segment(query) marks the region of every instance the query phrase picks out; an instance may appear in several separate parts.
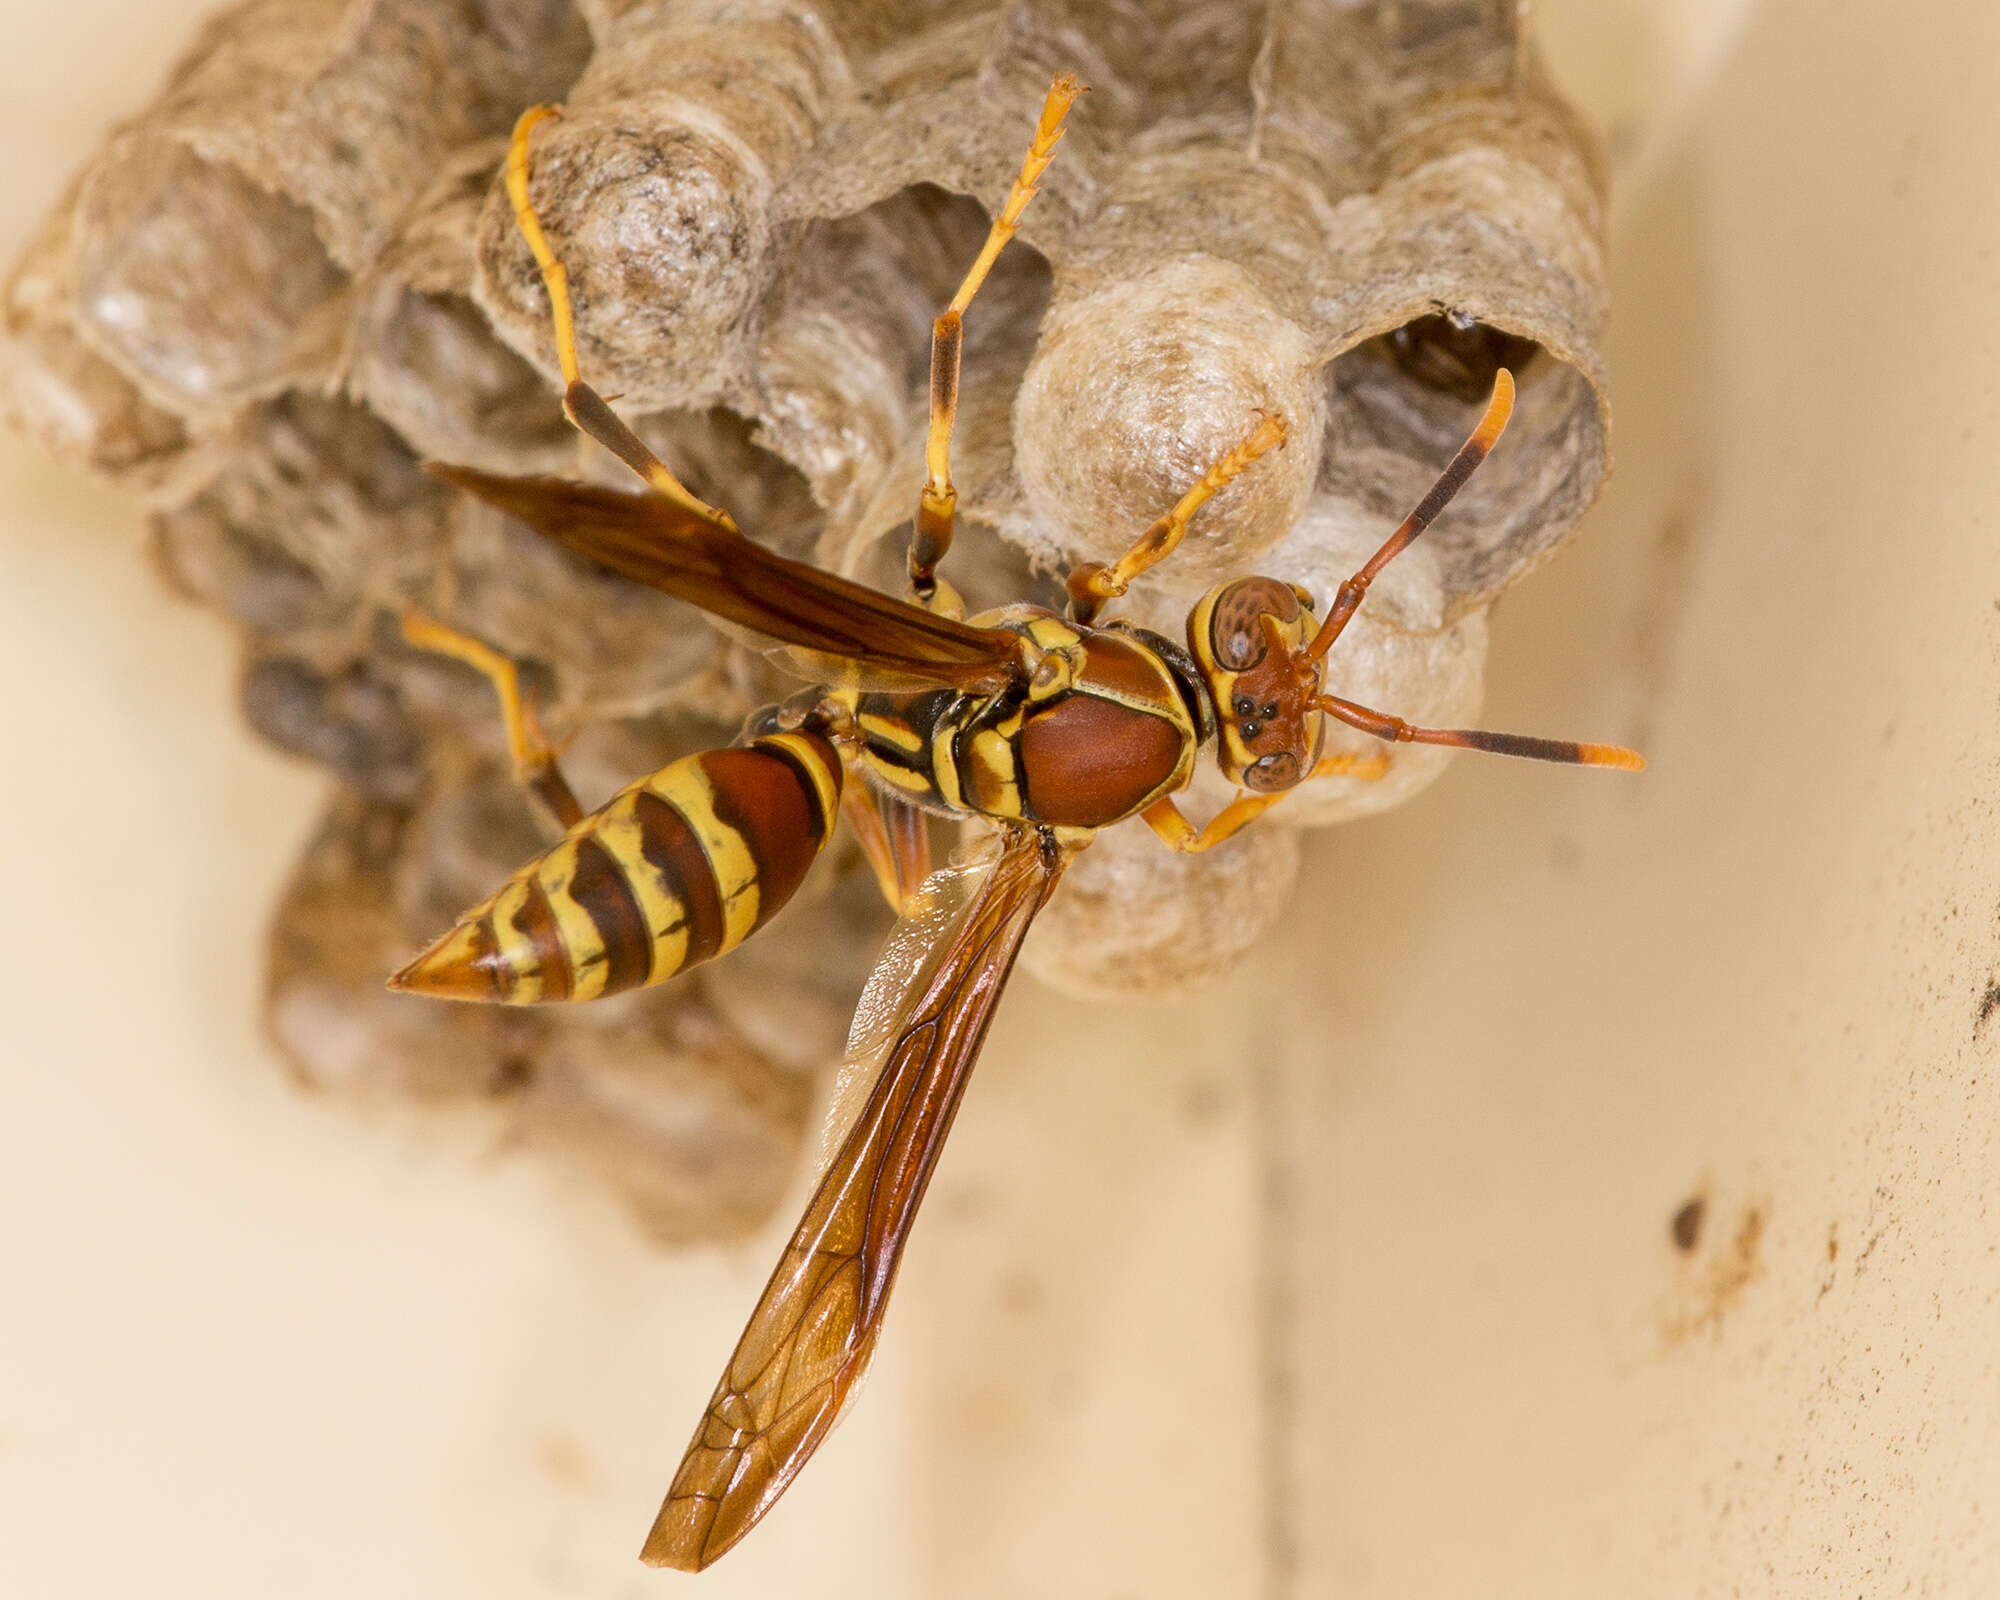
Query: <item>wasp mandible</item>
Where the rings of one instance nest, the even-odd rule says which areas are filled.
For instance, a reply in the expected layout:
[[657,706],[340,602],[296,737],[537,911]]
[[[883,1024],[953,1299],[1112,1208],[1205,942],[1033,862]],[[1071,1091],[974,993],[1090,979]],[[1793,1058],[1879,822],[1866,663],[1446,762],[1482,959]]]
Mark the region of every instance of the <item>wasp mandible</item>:
[[[528,195],[529,134],[554,109],[536,106],[517,123],[506,168],[510,200],[548,289],[569,418],[646,480],[641,494],[439,465],[433,471],[574,551],[781,643],[821,682],[752,718],[740,744],[680,759],[583,814],[507,662],[477,642],[416,618],[405,625],[414,641],[461,656],[495,682],[520,772],[568,827],[566,835],[394,977],[391,986],[454,999],[515,1003],[587,999],[650,983],[734,948],[786,904],[844,812],[892,905],[909,907],[929,868],[923,815],[986,819],[999,834],[992,865],[892,1008],[866,1099],[831,1159],[718,1384],[643,1549],[647,1562],[698,1571],[727,1551],[769,1510],[831,1428],[872,1354],[907,1235],[1023,938],[1072,858],[1102,829],[1138,816],[1173,850],[1206,851],[1314,776],[1379,770],[1380,762],[1320,750],[1328,717],[1375,736],[1593,766],[1639,768],[1641,758],[1619,747],[1420,726],[1322,692],[1321,664],[1382,570],[1432,522],[1498,440],[1512,408],[1514,382],[1503,369],[1473,433],[1410,515],[1334,596],[1322,620],[1309,591],[1273,577],[1241,576],[1210,590],[1188,615],[1185,644],[1102,615],[1146,571],[1172,554],[1203,503],[1286,439],[1284,419],[1266,415],[1116,561],[1069,572],[1067,616],[1020,603],[968,618],[938,570],[951,548],[956,499],[950,464],[964,315],[1051,162],[1081,84],[1064,74],[1050,88],[1026,157],[978,256],[933,329],[926,476],[912,524],[907,602],[766,550],[684,486],[579,375],[564,268],[545,240]],[[1174,802],[1209,744],[1236,796],[1198,829]]]

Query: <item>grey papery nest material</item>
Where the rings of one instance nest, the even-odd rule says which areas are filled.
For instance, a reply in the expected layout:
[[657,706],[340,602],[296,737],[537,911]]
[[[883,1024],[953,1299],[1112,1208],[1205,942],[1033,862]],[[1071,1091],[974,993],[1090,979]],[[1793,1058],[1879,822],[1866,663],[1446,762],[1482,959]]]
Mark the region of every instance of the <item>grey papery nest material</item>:
[[[522,1141],[581,1155],[662,1238],[706,1236],[754,1224],[787,1182],[809,1108],[805,1070],[833,1056],[886,916],[842,849],[771,929],[710,969],[605,1005],[505,1013],[386,994],[382,976],[545,841],[509,774],[491,692],[465,668],[403,645],[393,619],[410,600],[523,661],[586,802],[686,751],[728,741],[750,708],[793,687],[763,655],[685,606],[590,568],[421,474],[422,458],[628,480],[562,422],[547,299],[497,177],[511,123],[535,99],[567,105],[534,139],[533,197],[574,289],[582,367],[678,473],[775,547],[894,588],[921,470],[929,331],[1013,177],[1050,78],[1070,70],[1090,84],[1038,199],[968,316],[956,458],[960,536],[944,571],[974,605],[1053,596],[1067,564],[1110,560],[1249,430],[1259,409],[1285,415],[1292,438],[1204,508],[1182,550],[1138,585],[1123,611],[1173,637],[1195,597],[1220,577],[1262,570],[1329,595],[1419,496],[1466,433],[1497,362],[1516,366],[1521,398],[1507,438],[1440,523],[1391,567],[1327,664],[1331,691],[1432,724],[1477,717],[1490,601],[1569,536],[1604,474],[1602,175],[1589,137],[1540,72],[1515,0],[1034,3],[615,0],[257,0],[210,23],[153,106],[113,136],[18,262],[5,293],[7,410],[58,456],[147,493],[165,570],[243,630],[245,711],[262,734],[333,769],[341,787],[277,914],[269,994],[272,1033],[302,1077],[328,1090],[446,1102],[507,1095]],[[1079,859],[1026,955],[1044,981],[1092,993],[1184,984],[1221,972],[1283,908],[1299,855],[1293,830],[1393,806],[1435,777],[1448,752],[1400,746],[1384,779],[1324,779],[1212,854],[1175,860],[1129,823]]]

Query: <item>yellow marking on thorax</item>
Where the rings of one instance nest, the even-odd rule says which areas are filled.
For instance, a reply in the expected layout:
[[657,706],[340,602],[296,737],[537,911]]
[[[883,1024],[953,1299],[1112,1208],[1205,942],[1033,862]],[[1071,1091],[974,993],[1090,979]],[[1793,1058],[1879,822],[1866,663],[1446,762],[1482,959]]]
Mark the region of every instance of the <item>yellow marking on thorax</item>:
[[645,858],[634,798],[643,783],[629,786],[599,815],[593,835],[622,869],[654,942],[650,981],[657,981],[681,969],[688,952],[687,909],[680,897],[670,891],[657,871]]
[[556,920],[560,942],[570,962],[572,984],[570,999],[579,1001],[595,998],[601,993],[609,970],[602,932],[571,891],[578,857],[577,845],[573,836],[554,848],[542,859],[535,872]]
[[906,723],[871,713],[860,713],[855,719],[859,727],[865,732],[887,743],[911,753],[917,753],[923,749],[924,741],[921,735]]
[[691,761],[667,769],[674,781],[659,787],[657,780],[666,774],[657,774],[646,782],[655,794],[676,806],[688,821],[714,874],[724,916],[724,933],[717,955],[734,948],[755,929],[759,909],[758,866],[746,839],[736,830],[721,822],[714,813],[712,785],[699,766]]
[[[996,796],[981,806],[982,814],[1018,820],[1022,817],[1022,804],[1017,775],[1014,744],[1006,731],[995,728],[982,730],[973,737],[971,754],[975,764],[992,779],[991,787]],[[1012,729],[1018,729],[1021,720],[1015,717]]]
[[954,810],[965,810],[956,764],[954,748],[958,725],[954,719],[941,717],[934,729],[930,744],[929,759],[932,780],[941,803]]
[[1081,644],[1082,636],[1075,628],[1053,615],[1042,615],[1028,619],[1023,630],[1036,645],[1047,651],[1071,651]]
[[1031,702],[1051,703],[1071,693],[1087,662],[1080,633],[1056,617],[1043,615],[1029,619],[1022,631],[1041,654],[1027,691]]
[[889,764],[873,753],[864,749],[860,755],[871,775],[893,788],[914,794],[929,797],[934,795],[933,785],[926,774]]
[[1086,679],[1079,682],[1078,690],[1091,696],[1151,714],[1194,732],[1193,721],[1169,671],[1162,665],[1157,667],[1153,690],[1149,693],[1127,692],[1099,679]]
[[528,900],[528,874],[513,879],[498,892],[489,905],[496,950],[501,963],[501,978],[507,1003],[527,1004],[540,1000],[545,987],[535,966],[532,943],[517,929],[516,920]]

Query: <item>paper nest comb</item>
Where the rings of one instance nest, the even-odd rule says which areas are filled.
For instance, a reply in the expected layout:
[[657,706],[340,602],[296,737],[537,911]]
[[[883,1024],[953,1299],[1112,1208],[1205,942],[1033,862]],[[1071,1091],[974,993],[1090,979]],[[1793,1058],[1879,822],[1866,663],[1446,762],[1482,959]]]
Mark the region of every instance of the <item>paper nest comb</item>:
[[[114,135],[26,251],[5,291],[7,408],[57,455],[151,497],[157,550],[173,582],[242,629],[245,712],[265,738],[328,766],[339,787],[277,913],[268,992],[273,1036],[303,1078],[327,1089],[451,1102],[507,1094],[523,1139],[582,1156],[666,1240],[750,1227],[789,1181],[812,1098],[809,1069],[832,1057],[887,915],[838,847],[791,911],[737,954],[660,990],[592,1006],[519,1011],[439,1005],[383,991],[382,976],[547,841],[509,774],[493,697],[468,669],[403,645],[394,617],[411,600],[525,662],[585,803],[689,750],[730,741],[748,710],[795,687],[688,607],[587,567],[421,474],[422,458],[630,481],[561,419],[546,299],[497,181],[508,127],[537,99],[567,106],[534,140],[534,200],[574,285],[582,367],[693,487],[780,549],[895,588],[921,467],[929,331],[1012,178],[1049,79],[1070,70],[1091,85],[1018,238],[970,310],[956,448],[961,534],[945,570],[974,606],[1055,595],[1064,565],[1113,558],[1267,410],[1287,417],[1292,440],[1204,509],[1183,549],[1138,587],[1124,612],[1176,638],[1191,600],[1220,577],[1259,570],[1308,584],[1324,601],[1418,496],[1464,436],[1497,364],[1516,369],[1521,399],[1507,439],[1435,529],[1390,569],[1328,663],[1332,691],[1432,724],[1475,720],[1489,603],[1571,533],[1604,473],[1602,174],[1588,134],[1543,78],[1515,0],[1036,0],[577,0],[252,0],[206,26],[156,103]],[[1385,779],[1323,781],[1209,856],[1172,858],[1137,823],[1109,832],[1076,865],[1026,957],[1044,981],[1097,993],[1182,983],[1223,971],[1285,905],[1299,829],[1395,805],[1437,775],[1446,751],[1398,746]]]

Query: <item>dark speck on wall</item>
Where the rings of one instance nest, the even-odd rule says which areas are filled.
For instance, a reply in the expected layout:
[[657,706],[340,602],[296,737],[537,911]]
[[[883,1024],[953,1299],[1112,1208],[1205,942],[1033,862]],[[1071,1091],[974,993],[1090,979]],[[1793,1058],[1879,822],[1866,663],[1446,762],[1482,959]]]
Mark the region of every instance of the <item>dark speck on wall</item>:
[[1706,1196],[1696,1195],[1685,1202],[1675,1211],[1670,1224],[1670,1234],[1677,1249],[1684,1253],[1693,1251],[1699,1242],[1706,1206]]
[[1974,1026],[1975,1035],[1981,1030],[2000,1006],[2000,982],[1990,982],[1986,988],[1978,1004]]

